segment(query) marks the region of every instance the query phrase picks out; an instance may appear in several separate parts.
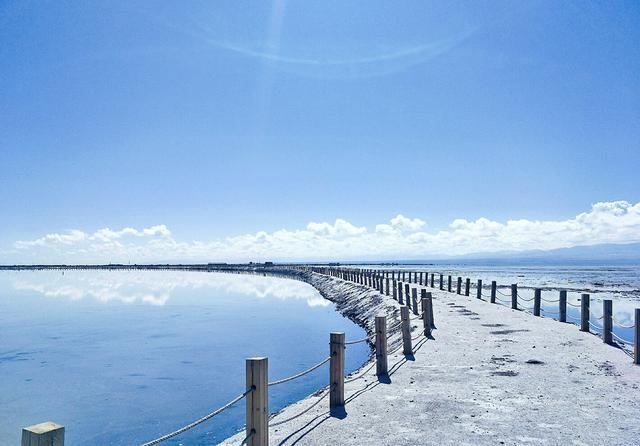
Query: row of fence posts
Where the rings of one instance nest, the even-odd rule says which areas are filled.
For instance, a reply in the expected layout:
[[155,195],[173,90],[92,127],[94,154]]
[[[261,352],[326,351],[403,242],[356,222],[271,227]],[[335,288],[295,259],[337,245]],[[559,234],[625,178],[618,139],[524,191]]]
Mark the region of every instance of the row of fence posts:
[[[445,291],[444,274],[412,271],[376,270],[370,269],[334,268],[318,267],[316,272],[331,270],[330,274],[378,289],[383,294],[389,295],[392,286],[393,298],[402,303],[405,299],[409,307],[409,283],[415,283],[433,288],[438,274],[439,289]],[[615,345],[613,338],[613,305],[612,300],[603,300],[602,335],[603,342],[610,345]],[[580,331],[590,332],[590,294],[582,293],[580,301]],[[640,308],[636,308],[634,316],[635,321],[633,346],[634,346],[633,358],[634,364],[640,364]],[[558,321],[567,323],[567,290],[560,290],[558,300]],[[471,289],[471,278],[465,278],[463,291],[463,277],[457,276],[456,294],[469,296]],[[542,289],[536,287],[534,291],[532,315],[541,316]],[[512,283],[510,293],[510,305],[512,309],[519,310],[518,301],[518,285]],[[492,280],[490,290],[490,303],[496,303],[497,287],[497,282]],[[477,299],[483,299],[483,281],[478,278],[476,286],[476,295]],[[452,285],[453,275],[447,275],[446,291],[453,292]],[[402,285],[405,284],[404,295]]]

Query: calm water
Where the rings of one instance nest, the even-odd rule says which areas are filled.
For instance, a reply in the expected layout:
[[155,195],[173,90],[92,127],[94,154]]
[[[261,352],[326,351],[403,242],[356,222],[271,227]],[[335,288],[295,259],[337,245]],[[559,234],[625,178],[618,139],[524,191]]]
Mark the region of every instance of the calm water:
[[[365,337],[364,331],[341,315],[309,285],[293,280],[256,276],[193,272],[40,271],[28,272],[0,272],[0,444],[19,444],[21,427],[49,420],[66,425],[66,440],[71,445],[136,445],[175,429],[202,416],[244,391],[245,357],[268,356],[270,380],[290,375],[318,362],[328,355],[329,331],[345,331],[347,340]],[[167,443],[189,445],[213,444],[242,428],[244,421],[244,404],[243,400],[228,411]],[[275,411],[327,384],[329,370],[324,366],[301,379],[270,388],[270,410]],[[347,372],[355,370],[365,362],[369,354],[367,345],[349,346],[346,357]]]
[[[542,298],[548,300],[557,300],[560,289],[567,290],[567,313],[569,322],[578,323],[580,309],[570,304],[580,306],[580,293],[589,293],[591,297],[590,308],[591,312],[592,330],[598,332],[602,322],[598,319],[602,314],[602,299],[613,299],[613,314],[615,319],[623,325],[632,325],[634,321],[634,310],[640,307],[640,265],[577,265],[573,264],[553,265],[538,265],[470,264],[443,263],[424,265],[362,266],[366,268],[443,273],[445,290],[447,286],[447,276],[452,274],[453,288],[455,292],[457,276],[462,276],[464,289],[464,281],[468,276],[471,280],[472,290],[470,294],[475,296],[477,279],[482,279],[484,296],[489,297],[491,281],[496,280],[500,291],[508,296],[498,294],[498,299],[506,300],[505,304],[510,305],[510,284],[517,283],[520,297],[532,300],[535,288],[542,288]],[[557,318],[558,304],[542,302],[542,307],[548,317]],[[633,340],[633,330],[614,326],[614,333],[628,341]],[[533,308],[533,301],[522,301],[523,308]],[[435,286],[439,287],[439,278],[436,274]]]

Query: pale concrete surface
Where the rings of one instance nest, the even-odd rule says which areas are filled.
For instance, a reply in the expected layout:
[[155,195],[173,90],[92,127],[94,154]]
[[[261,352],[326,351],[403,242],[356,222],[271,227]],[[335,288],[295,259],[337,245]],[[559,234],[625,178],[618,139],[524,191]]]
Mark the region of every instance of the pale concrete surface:
[[[596,336],[579,331],[577,326],[536,317],[485,301],[428,288],[434,295],[435,330],[433,340],[419,340],[415,358],[405,358],[400,351],[389,357],[390,378],[380,382],[375,375],[375,367],[364,366],[360,379],[345,384],[346,403],[344,413],[329,414],[328,398],[313,396],[287,407],[270,421],[270,444],[277,445],[587,445],[640,445],[640,369],[621,351],[605,344]],[[335,301],[339,310],[371,330],[375,314],[383,312],[390,316],[390,324],[399,319],[399,305],[393,299],[361,286],[333,278],[315,275],[306,279],[326,297]],[[395,331],[389,346],[390,351],[399,345],[399,332]],[[245,436],[238,434],[222,444],[239,444]],[[272,425],[296,417],[278,427]],[[421,321],[412,323],[417,328]]]

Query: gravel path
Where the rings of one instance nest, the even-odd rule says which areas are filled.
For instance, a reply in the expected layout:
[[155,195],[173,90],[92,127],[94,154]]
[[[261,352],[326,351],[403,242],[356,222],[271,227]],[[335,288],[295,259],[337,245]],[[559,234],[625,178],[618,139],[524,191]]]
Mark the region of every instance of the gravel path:
[[[360,371],[357,379],[345,385],[346,404],[343,413],[329,413],[326,392],[307,398],[284,409],[271,420],[270,443],[274,445],[488,445],[640,445],[640,366],[634,366],[630,358],[618,349],[604,344],[597,336],[580,332],[577,326],[537,317],[474,298],[428,288],[433,293],[436,329],[431,340],[418,338],[415,357],[407,358],[400,351],[389,358],[390,379],[379,381],[369,364]],[[373,315],[387,313],[390,324],[398,319],[399,307],[397,302],[370,289],[334,278],[314,274],[302,277],[338,306],[341,312],[371,331]],[[225,445],[239,444],[245,435],[239,434],[226,441]],[[398,332],[392,335],[390,350],[400,343]],[[413,325],[418,330],[419,320]]]

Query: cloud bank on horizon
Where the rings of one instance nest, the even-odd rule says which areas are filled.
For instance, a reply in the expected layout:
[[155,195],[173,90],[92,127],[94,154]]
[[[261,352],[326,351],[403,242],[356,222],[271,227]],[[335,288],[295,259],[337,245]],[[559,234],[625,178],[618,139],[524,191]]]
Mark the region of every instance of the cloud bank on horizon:
[[278,261],[294,260],[413,259],[506,251],[547,250],[605,243],[627,243],[640,242],[640,203],[633,204],[626,201],[612,201],[593,204],[590,210],[567,220],[532,221],[524,219],[512,220],[502,223],[482,217],[475,220],[456,219],[444,230],[429,232],[425,220],[398,215],[386,223],[375,225],[372,229],[338,218],[334,223],[312,222],[303,229],[282,229],[271,233],[263,231],[209,241],[179,241],[174,238],[169,228],[162,224],[143,229],[125,228],[118,230],[104,228],[91,233],[76,228],[64,233],[52,233],[37,239],[16,241],[12,250],[3,252],[3,259],[16,263],[133,263],[173,261],[196,262],[233,262],[273,260]]

